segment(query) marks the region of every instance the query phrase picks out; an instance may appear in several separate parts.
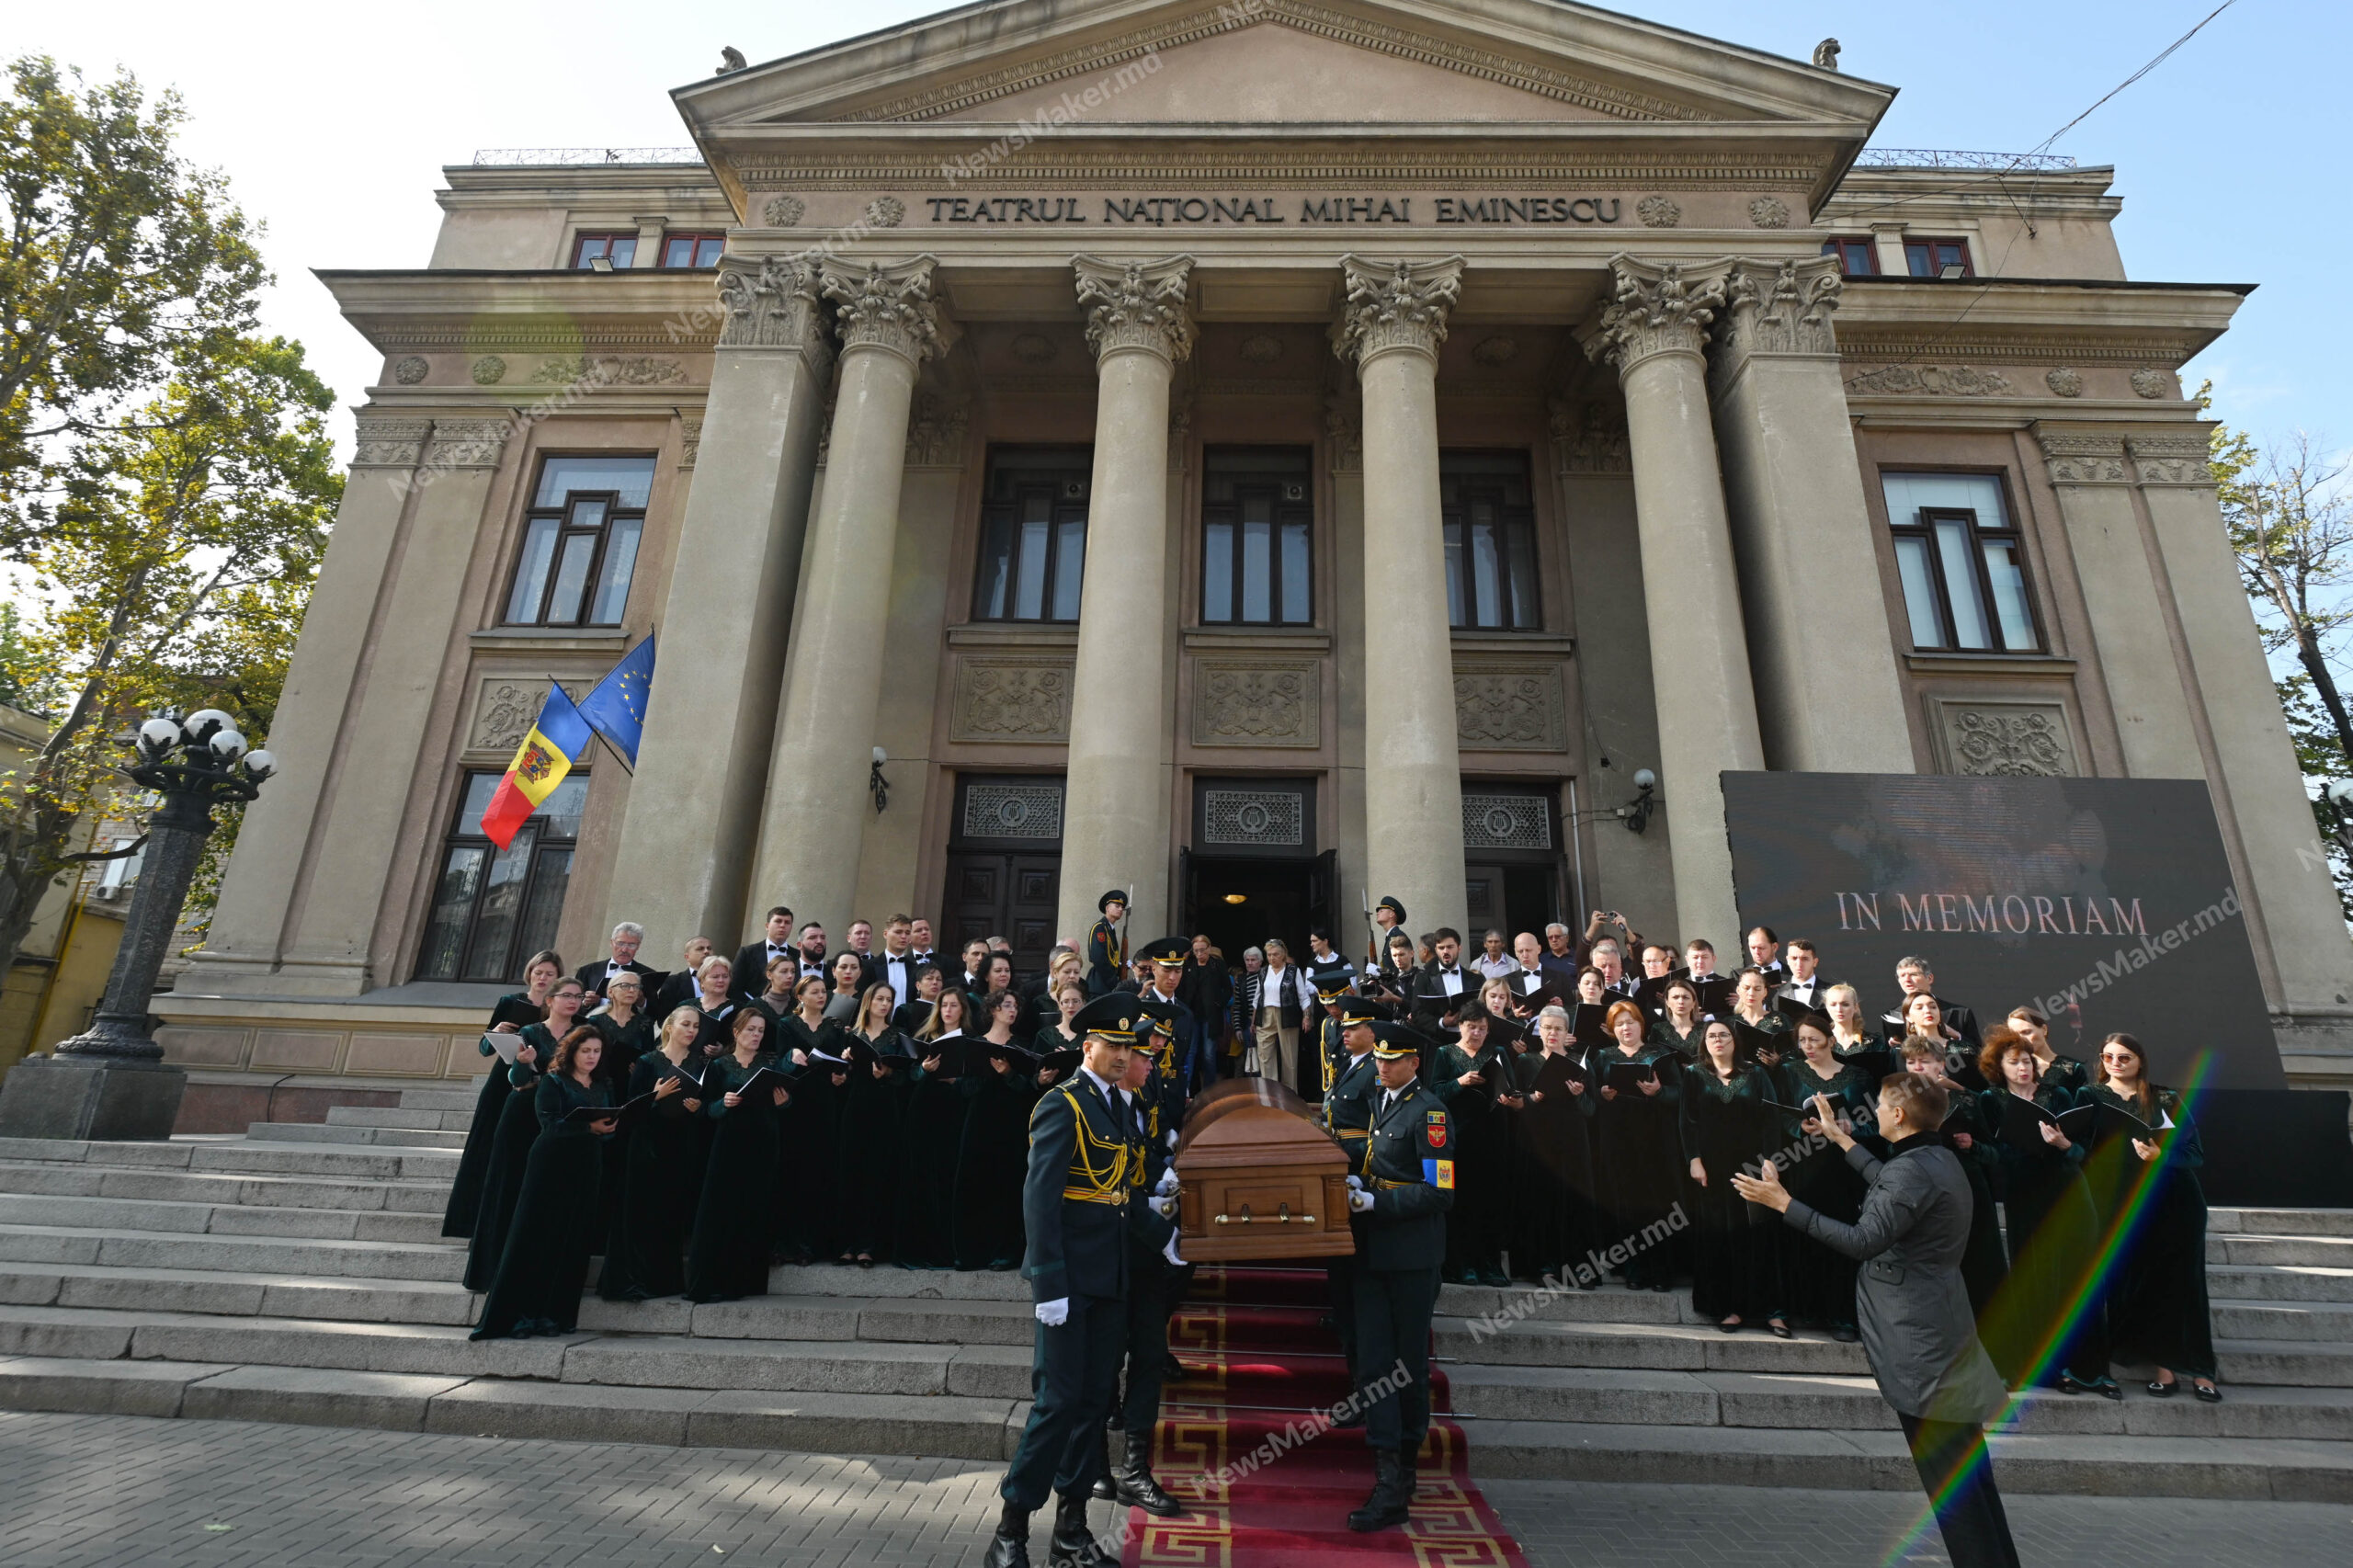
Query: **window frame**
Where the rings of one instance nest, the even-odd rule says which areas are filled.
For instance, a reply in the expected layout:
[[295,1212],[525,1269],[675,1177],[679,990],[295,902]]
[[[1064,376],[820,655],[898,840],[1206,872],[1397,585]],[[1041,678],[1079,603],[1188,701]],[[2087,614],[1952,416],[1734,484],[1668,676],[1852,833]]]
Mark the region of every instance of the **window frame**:
[[[2010,496],[2003,494],[2004,520],[1995,528],[1981,525],[1977,507],[1925,505],[1900,520],[1889,507],[1888,528],[1896,561],[1898,590],[1912,651],[1917,654],[1970,657],[2037,657],[2048,654],[2049,643],[2035,589],[2023,528],[2016,522]],[[1998,644],[1976,649],[1962,645],[1950,594],[1950,580],[1936,527],[1939,521],[1961,523],[1972,543],[1968,575],[1979,598],[1978,610],[1995,639],[2002,637],[2000,609],[1984,549],[1988,540],[2007,543],[2018,566],[2031,646],[2018,649]],[[1911,619],[1909,596],[1903,585],[1901,540],[1920,540],[1927,554],[1929,582],[1944,642],[1938,646],[1922,646]],[[1925,473],[1938,471],[1904,469],[1899,473]],[[1998,487],[2002,476],[1993,475]]]
[[[1881,277],[1875,239],[1869,235],[1836,235],[1824,239],[1821,255],[1835,256],[1838,261],[1841,277],[1845,278],[1867,278]],[[1849,265],[1849,249],[1859,251],[1866,267],[1858,271]]]
[[[1312,630],[1318,625],[1316,518],[1313,448],[1284,445],[1205,447],[1199,523],[1200,550],[1199,624],[1204,628],[1286,631]],[[1245,578],[1246,544],[1242,510],[1245,491],[1268,491],[1269,494],[1267,598],[1269,613],[1266,619],[1252,619],[1242,613],[1247,596]],[[1230,481],[1234,498],[1214,503],[1207,497],[1211,470],[1222,455],[1248,453],[1288,454],[1299,459],[1298,477],[1240,468]],[[1284,564],[1284,533],[1295,526],[1303,529],[1307,557],[1302,566],[1305,601],[1305,616],[1292,619],[1283,612],[1285,591],[1290,585]],[[1228,528],[1228,616],[1212,619],[1209,599],[1210,531],[1221,520]],[[1280,494],[1286,483],[1296,483],[1301,494],[1294,500]]]
[[[1448,587],[1449,633],[1475,635],[1531,635],[1544,632],[1547,597],[1543,585],[1544,564],[1532,460],[1525,449],[1442,449],[1439,457],[1441,551],[1445,559],[1468,561],[1471,548],[1470,491],[1461,488],[1468,482],[1490,480],[1500,492],[1504,476],[1447,472],[1448,459],[1509,459],[1520,464],[1518,479],[1528,496],[1524,503],[1509,503],[1497,496],[1496,514],[1504,543],[1500,597],[1506,602],[1515,597],[1512,534],[1524,528],[1527,546],[1527,574],[1524,586],[1531,615],[1524,624],[1506,619],[1485,625],[1475,619],[1477,594],[1467,573],[1462,583],[1465,609],[1474,619],[1454,619],[1451,583]],[[1459,556],[1453,536],[1458,529],[1462,530]]]
[[[1963,279],[1974,278],[1973,248],[1966,235],[1945,235],[1915,236],[1906,235],[1904,239],[1907,276],[1914,279],[1940,281],[1941,265],[1936,260],[1936,247],[1949,245],[1959,249]],[[1925,247],[1929,256],[1929,270],[1924,273],[1912,270],[1914,251]]]
[[[658,269],[705,269],[716,267],[724,250],[725,232],[692,231],[665,231],[662,239],[658,261]],[[681,242],[688,243],[690,259],[681,264],[670,259],[671,247]],[[715,247],[709,262],[694,258],[706,244]]]
[[[550,851],[559,851],[565,856],[563,897],[568,897],[570,878],[577,866],[579,835],[557,838],[545,834],[545,820],[538,812],[523,825],[505,853],[464,818],[476,778],[503,778],[504,769],[460,767],[451,818],[442,838],[411,972],[412,980],[453,983],[520,983],[525,977],[516,971],[534,951],[551,946],[563,911],[560,896],[541,932],[533,930],[531,917],[542,893]],[[468,967],[494,884],[489,877],[501,857],[529,835],[528,861],[516,896],[514,924],[507,936],[504,968],[495,979],[468,978]],[[477,878],[463,923],[457,934],[448,976],[433,974],[429,969],[444,885],[458,852],[479,852]],[[575,767],[558,789],[579,779],[584,819],[591,769]],[[545,942],[531,939],[543,934]]]
[[[992,448],[984,464],[968,615],[972,623],[1004,626],[1075,626],[1080,619],[1075,608],[1068,618],[1054,614],[1064,564],[1063,537],[1068,524],[1077,523],[1080,584],[1073,601],[1079,606],[1091,540],[1092,449],[1082,471],[1074,460],[1078,449],[1012,447]],[[1040,566],[1041,578],[1037,597],[1043,614],[1029,618],[1017,613],[1023,597],[1019,537],[1025,499],[1043,492],[1047,504],[1045,550]],[[993,531],[1001,521],[1006,531],[1006,614],[989,614],[986,602]],[[1001,483],[1011,493],[999,494]]]
[[[619,490],[567,490],[560,503],[552,506],[527,506],[515,541],[506,584],[499,601],[498,626],[551,628],[582,631],[617,630],[625,624],[630,594],[634,590],[634,567],[642,558],[654,481],[658,472],[658,453],[554,451],[540,453],[540,466],[529,495],[536,495],[550,462],[572,457],[642,458],[650,462],[645,506],[623,506]],[[575,619],[557,620],[548,618],[549,600],[555,589],[566,540],[593,532],[574,521],[578,507],[585,502],[603,506],[603,522],[595,528]],[[585,619],[593,611],[607,559],[619,523],[633,520],[637,526],[637,548],[631,563],[631,583],[623,592],[616,619],[608,622]],[[515,600],[529,557],[532,530],[542,520],[554,523],[554,539],[531,619],[514,618]]]
[[[593,270],[592,262],[597,259],[611,259],[614,270],[632,269],[639,234],[633,231],[585,231],[574,233],[570,270]],[[625,242],[631,249],[627,260],[614,260],[611,256],[611,245]],[[604,250],[595,256],[585,253],[591,244],[602,244]]]

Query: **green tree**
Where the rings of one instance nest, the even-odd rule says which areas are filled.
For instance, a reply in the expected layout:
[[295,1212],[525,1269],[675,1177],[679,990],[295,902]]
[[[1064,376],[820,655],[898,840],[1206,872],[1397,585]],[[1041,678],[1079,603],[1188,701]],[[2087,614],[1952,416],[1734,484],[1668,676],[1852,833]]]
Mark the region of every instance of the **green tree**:
[[0,555],[20,559],[54,518],[52,485],[78,439],[108,429],[122,409],[149,396],[176,369],[201,364],[255,331],[257,290],[267,279],[252,228],[228,198],[222,176],[194,169],[176,154],[172,142],[185,116],[176,94],[148,95],[129,74],[95,86],[44,55],[12,61],[0,109]]
[[341,488],[324,424],[333,396],[287,340],[245,338],[222,346],[116,426],[78,439],[57,473],[47,522],[25,555],[44,613],[24,634],[26,677],[64,692],[50,740],[24,768],[0,778],[0,967],[14,957],[45,886],[71,863],[75,829],[86,812],[103,809],[107,782],[124,756],[120,739],[147,710],[221,706],[257,744],[266,733]]
[[2244,433],[2218,425],[2213,432],[2211,460],[2231,540],[2268,653],[2292,664],[2289,674],[2275,669],[2275,682],[2302,771],[2312,787],[2314,818],[2330,854],[2332,874],[2348,920],[2353,920],[2353,832],[2325,796],[2329,784],[2353,779],[2353,722],[2344,692],[2353,613],[2353,497],[2347,497],[2346,462],[2327,457],[2321,443],[2301,432],[2266,451]]

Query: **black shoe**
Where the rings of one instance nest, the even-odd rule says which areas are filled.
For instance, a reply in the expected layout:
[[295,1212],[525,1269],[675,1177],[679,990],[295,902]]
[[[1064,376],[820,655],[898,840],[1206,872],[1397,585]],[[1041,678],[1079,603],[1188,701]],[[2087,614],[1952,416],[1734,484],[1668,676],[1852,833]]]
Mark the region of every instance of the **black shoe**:
[[2063,1392],[2071,1396],[2090,1391],[2091,1385],[2069,1372],[2063,1370],[2060,1373],[2058,1386]]
[[1157,1517],[1173,1517],[1183,1512],[1182,1505],[1162,1489],[1149,1469],[1154,1437],[1151,1433],[1125,1433],[1121,1464],[1111,1475],[1116,1500],[1142,1509]]
[[1115,1502],[1119,1499],[1112,1478],[1114,1473],[1110,1454],[1110,1435],[1108,1427],[1100,1435],[1100,1447],[1097,1478],[1090,1490],[1090,1496],[1097,1501]]
[[1029,1513],[1006,1502],[1002,1508],[999,1524],[983,1558],[983,1568],[1030,1568],[1028,1542]]
[[1856,1327],[1850,1324],[1839,1324],[1831,1327],[1830,1334],[1834,1341],[1844,1344],[1851,1344],[1859,1342],[1859,1335]]
[[2120,1387],[2112,1377],[2104,1375],[2092,1381],[2089,1386],[2093,1392],[2111,1401],[2121,1402],[2124,1396]]
[[1365,1416],[1360,1404],[1351,1404],[1341,1411],[1332,1423],[1333,1430],[1349,1430],[1361,1429],[1365,1425]]
[[1188,1376],[1185,1367],[1176,1355],[1171,1351],[1165,1353],[1162,1375],[1165,1382],[1180,1382]]
[[2192,1392],[2195,1398],[2201,1403],[2220,1403],[2222,1398],[2218,1387],[2208,1384],[2200,1384],[2193,1383]]
[[1512,1279],[1499,1268],[1491,1267],[1476,1271],[1474,1276],[1478,1283],[1488,1288],[1501,1289],[1509,1287]]
[[2169,1399],[2177,1393],[2178,1387],[2177,1382],[2153,1381],[2146,1385],[2146,1392],[2153,1397],[2160,1399]]
[[1105,1553],[1092,1534],[1087,1517],[1088,1495],[1082,1494],[1060,1495],[1049,1555],[1049,1568],[1116,1568],[1117,1560]]
[[1397,1452],[1392,1449],[1377,1449],[1373,1456],[1376,1472],[1376,1481],[1365,1505],[1349,1515],[1346,1523],[1352,1532],[1366,1533],[1403,1525],[1409,1518],[1412,1484]]

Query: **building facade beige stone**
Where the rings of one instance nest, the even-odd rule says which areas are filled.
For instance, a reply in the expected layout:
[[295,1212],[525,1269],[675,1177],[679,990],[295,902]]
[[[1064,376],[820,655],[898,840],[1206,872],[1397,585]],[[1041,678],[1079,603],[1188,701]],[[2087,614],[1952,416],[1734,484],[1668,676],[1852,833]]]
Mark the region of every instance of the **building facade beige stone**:
[[[384,360],[359,419],[351,483],[271,741],[284,769],[245,824],[208,947],[165,1006],[173,1054],[213,1072],[423,1075],[473,1072],[472,982],[505,979],[540,937],[580,962],[617,918],[643,922],[656,966],[698,933],[731,950],[779,901],[829,928],[907,909],[1035,950],[1087,925],[1104,888],[1132,888],[1140,936],[1224,919],[1336,925],[1357,948],[1367,898],[1405,895],[1418,930],[1624,910],[1643,930],[1737,939],[1718,773],[1736,768],[2200,778],[2211,789],[2293,1079],[2344,1076],[2352,958],[2203,461],[2207,432],[2177,371],[2227,327],[2243,288],[2128,280],[2113,235],[2112,169],[1861,155],[1891,87],[1568,4],[1517,0],[999,0],[677,89],[692,154],[497,157],[449,167],[429,266],[319,275]],[[578,692],[657,627],[660,667],[634,777],[605,751],[520,853],[470,843],[469,801],[503,769],[551,677]],[[1620,818],[1647,767],[1663,808],[1640,835]]]

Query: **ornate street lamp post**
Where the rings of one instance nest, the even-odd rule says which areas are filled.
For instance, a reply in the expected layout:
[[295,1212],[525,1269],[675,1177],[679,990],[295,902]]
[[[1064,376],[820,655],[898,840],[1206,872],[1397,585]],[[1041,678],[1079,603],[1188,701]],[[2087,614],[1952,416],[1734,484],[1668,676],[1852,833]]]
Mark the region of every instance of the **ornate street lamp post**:
[[163,1062],[163,1049],[147,1033],[148,1006],[212,823],[214,804],[254,800],[275,765],[268,752],[250,752],[228,713],[208,708],[186,718],[162,713],[142,724],[135,742],[139,760],[122,770],[129,778],[161,794],[161,803],[150,819],[140,871],[104,997],[89,1029],[57,1045],[54,1056],[28,1058],[11,1071],[0,1091],[0,1136],[86,1139],[157,1139],[169,1137],[185,1087],[186,1071]]

